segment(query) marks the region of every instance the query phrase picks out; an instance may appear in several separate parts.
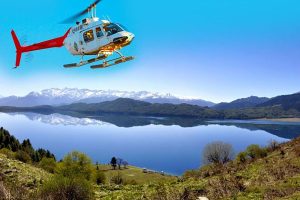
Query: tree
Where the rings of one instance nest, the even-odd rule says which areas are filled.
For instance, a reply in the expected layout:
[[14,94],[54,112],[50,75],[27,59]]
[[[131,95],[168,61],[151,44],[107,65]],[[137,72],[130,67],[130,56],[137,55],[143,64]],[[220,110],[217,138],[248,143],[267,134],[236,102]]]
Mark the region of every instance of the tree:
[[63,160],[58,166],[58,173],[59,173],[66,177],[72,177],[85,178],[83,179],[89,180],[92,178],[93,168],[92,162],[90,158],[86,155],[77,151],[73,151],[65,156]]
[[20,150],[16,152],[16,159],[22,161],[20,162],[28,163],[32,161],[31,158],[27,152]]
[[96,165],[96,170],[99,170],[99,164],[97,160]]
[[234,156],[232,145],[227,143],[221,142],[212,142],[214,143],[207,144],[204,149],[203,154],[203,159],[204,163],[211,164],[209,163],[218,164],[224,164],[228,162],[233,159],[233,154]]
[[121,158],[117,158],[117,163],[119,171],[121,168],[122,162],[123,164],[123,159]]
[[122,164],[123,164],[124,168],[126,169],[129,164],[128,162],[124,160]]
[[117,163],[117,159],[114,157],[113,156],[110,163],[114,170],[116,169]]

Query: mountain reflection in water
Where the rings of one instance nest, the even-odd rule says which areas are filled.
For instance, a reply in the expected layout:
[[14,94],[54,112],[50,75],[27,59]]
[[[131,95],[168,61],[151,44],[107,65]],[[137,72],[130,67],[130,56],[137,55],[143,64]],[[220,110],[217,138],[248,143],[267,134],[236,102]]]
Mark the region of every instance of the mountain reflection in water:
[[33,121],[37,121],[48,124],[55,125],[80,125],[84,126],[93,125],[114,125],[118,127],[123,127],[127,128],[139,126],[155,125],[172,126],[189,127],[206,126],[210,125],[215,124],[223,126],[234,126],[238,128],[246,129],[252,131],[262,130],[282,138],[289,139],[295,138],[300,136],[300,123],[294,122],[283,122],[263,120],[217,120],[209,121],[201,119],[195,118],[169,117],[160,117],[138,116],[125,115],[105,114],[101,116],[88,116],[75,113],[58,114],[58,113],[49,114],[27,113],[8,113],[11,115],[24,115],[29,119]]

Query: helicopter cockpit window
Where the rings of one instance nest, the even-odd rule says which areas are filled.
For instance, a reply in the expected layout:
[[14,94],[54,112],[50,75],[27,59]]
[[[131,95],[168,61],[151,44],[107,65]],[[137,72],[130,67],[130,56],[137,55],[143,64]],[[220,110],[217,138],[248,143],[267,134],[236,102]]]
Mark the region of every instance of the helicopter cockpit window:
[[105,27],[105,31],[106,31],[108,36],[115,34],[119,32],[125,31],[122,29],[124,28],[122,28],[116,24],[112,23],[110,24]]
[[93,30],[89,30],[89,31],[84,32],[83,37],[84,37],[84,41],[87,43],[93,41],[94,39],[94,37]]
[[128,30],[125,26],[118,23],[117,25],[123,29],[124,31],[128,31]]
[[97,38],[100,38],[104,36],[103,32],[102,32],[100,27],[97,27],[96,30],[96,34]]

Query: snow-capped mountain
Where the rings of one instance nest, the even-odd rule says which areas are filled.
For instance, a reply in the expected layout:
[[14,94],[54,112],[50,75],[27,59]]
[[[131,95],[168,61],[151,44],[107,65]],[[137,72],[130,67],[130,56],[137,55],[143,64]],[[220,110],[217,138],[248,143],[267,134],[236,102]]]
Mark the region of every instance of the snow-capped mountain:
[[53,88],[51,89],[46,89],[39,92],[32,92],[27,95],[23,97],[12,96],[0,98],[0,106],[11,106],[26,107],[42,105],[61,105],[75,103],[98,103],[106,101],[112,101],[118,98],[128,98],[153,103],[166,103],[179,104],[184,103],[201,106],[208,106],[210,107],[214,105],[214,103],[207,101],[199,99],[180,98],[170,94],[155,93],[144,91],[137,92],[133,92],[113,90],[91,90],[87,89],[67,88],[61,89]]
[[19,115],[21,116],[25,116],[29,119],[33,121],[37,121],[48,124],[55,125],[62,125],[66,126],[73,125],[73,126],[76,125],[86,126],[91,125],[99,125],[97,126],[104,125],[110,125],[110,124],[99,120],[88,118],[79,118],[73,117],[66,115],[59,114],[55,113],[56,114],[45,115],[34,113],[10,113],[10,115],[15,116]]

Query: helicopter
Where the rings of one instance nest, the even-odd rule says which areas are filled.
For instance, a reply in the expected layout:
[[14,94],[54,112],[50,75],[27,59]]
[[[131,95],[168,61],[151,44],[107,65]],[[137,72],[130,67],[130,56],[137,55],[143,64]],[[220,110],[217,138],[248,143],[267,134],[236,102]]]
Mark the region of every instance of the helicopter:
[[[69,23],[88,13],[90,17],[82,19],[81,22],[76,21],[76,26],[69,28],[67,32],[63,36],[31,45],[27,46],[22,46],[19,41],[17,36],[14,30],[10,31],[16,48],[16,59],[15,68],[19,68],[21,60],[22,53],[57,47],[57,48],[65,46],[66,49],[74,56],[81,56],[80,62],[64,65],[65,68],[72,68],[79,67],[99,61],[104,61],[100,64],[90,66],[90,69],[105,68],[135,59],[133,56],[124,56],[119,50],[126,46],[130,45],[135,37],[133,33],[129,32],[125,27],[118,23],[114,23],[109,20],[100,20],[96,15],[96,6],[102,0],[96,0],[95,2],[79,13],[63,21],[62,23]],[[91,56],[95,56],[94,58],[87,60],[82,60],[85,55]],[[119,57],[108,60],[106,59],[116,53]]]

